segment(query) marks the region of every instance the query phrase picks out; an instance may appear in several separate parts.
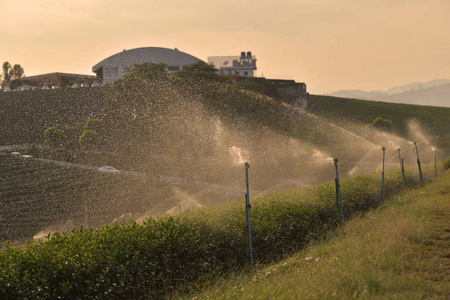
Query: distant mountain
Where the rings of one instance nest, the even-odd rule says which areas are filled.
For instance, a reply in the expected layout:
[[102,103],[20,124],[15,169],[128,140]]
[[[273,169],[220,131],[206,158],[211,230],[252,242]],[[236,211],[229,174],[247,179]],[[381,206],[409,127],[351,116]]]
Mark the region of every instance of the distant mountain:
[[383,92],[390,95],[393,94],[397,94],[409,91],[414,90],[429,88],[441,85],[450,83],[450,79],[436,79],[438,80],[434,80],[427,82],[418,82],[405,85],[396,87],[393,87],[386,91]]
[[421,105],[437,106],[450,107],[450,80],[446,79],[442,79],[438,80],[422,83],[412,83],[404,86],[394,87],[384,91],[368,91],[370,92],[359,90],[343,90],[327,94],[331,96],[359,99],[373,100],[387,102],[412,104]]

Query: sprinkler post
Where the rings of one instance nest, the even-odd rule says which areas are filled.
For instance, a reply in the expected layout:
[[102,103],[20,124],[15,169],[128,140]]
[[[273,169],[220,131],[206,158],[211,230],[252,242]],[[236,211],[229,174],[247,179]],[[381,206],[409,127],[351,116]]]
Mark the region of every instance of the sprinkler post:
[[335,164],[336,178],[336,188],[339,199],[340,206],[340,210],[342,222],[343,228],[345,227],[344,215],[342,201],[340,189],[339,179],[338,170],[337,164],[338,160],[339,159],[335,158],[333,160]]
[[435,178],[437,175],[437,157],[436,152],[437,150],[434,146],[434,164]]
[[336,199],[336,205],[338,218],[340,215],[340,207],[339,200],[338,187],[338,183],[336,177],[335,179],[335,183]]
[[398,152],[400,165],[401,169],[403,184],[405,190],[406,190],[406,186],[405,181],[404,172],[403,159],[401,158],[400,149],[401,148],[398,148]]
[[417,156],[417,160],[419,171],[421,183],[422,185],[424,184],[423,173],[422,175],[421,165],[419,157],[418,148],[416,142],[414,142],[415,147]]
[[243,163],[245,167],[246,185],[247,192],[246,195],[246,203],[247,223],[247,237],[248,243],[249,253],[251,268],[253,271],[253,257],[251,231],[250,211],[251,205],[250,207],[249,196],[249,185],[248,174],[248,170],[250,167],[248,162]]
[[384,182],[385,160],[385,149],[387,148],[383,147],[381,148],[383,152],[383,159],[382,176],[382,192],[381,190],[382,196],[382,204],[384,207],[384,200],[385,196],[384,191]]

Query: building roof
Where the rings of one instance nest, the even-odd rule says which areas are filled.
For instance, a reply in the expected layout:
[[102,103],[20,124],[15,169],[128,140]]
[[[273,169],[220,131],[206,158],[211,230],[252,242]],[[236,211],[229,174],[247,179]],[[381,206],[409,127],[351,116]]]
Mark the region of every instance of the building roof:
[[172,49],[157,47],[145,47],[128,50],[125,50],[109,57],[94,65],[92,69],[95,72],[102,67],[106,65],[121,66],[128,66],[137,65],[145,63],[164,63],[168,65],[188,65],[199,61],[201,60],[189,54],[182,52],[177,49]]
[[[242,63],[241,65],[241,61],[242,57],[240,56],[208,56],[208,63],[211,64],[212,62],[217,69],[224,68],[237,68],[235,61],[240,63],[240,67],[246,64]],[[256,58],[253,54],[251,59],[244,59],[244,61],[251,61],[256,62]],[[255,70],[256,68],[256,64],[254,64]]]
[[39,79],[53,77],[57,76],[61,77],[65,76],[66,77],[76,78],[83,79],[94,79],[97,77],[94,75],[89,75],[79,74],[67,73],[53,72],[55,73],[39,74],[41,75],[26,76],[19,79],[22,81],[34,80]]

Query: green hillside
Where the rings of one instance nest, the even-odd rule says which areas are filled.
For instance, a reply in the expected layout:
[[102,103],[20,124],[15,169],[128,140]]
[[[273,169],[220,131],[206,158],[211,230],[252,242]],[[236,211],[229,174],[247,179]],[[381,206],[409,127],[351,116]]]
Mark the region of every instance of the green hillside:
[[342,123],[351,122],[366,125],[370,124],[375,118],[380,117],[391,120],[393,124],[394,130],[397,134],[404,137],[408,137],[407,123],[412,119],[416,119],[428,135],[426,136],[432,144],[444,151],[449,151],[450,147],[450,108],[442,107],[425,106],[402,104],[341,98],[326,96],[310,95],[309,98],[310,111],[314,114],[333,120],[338,123]]
[[82,131],[82,127],[88,118],[98,116],[104,108],[104,95],[106,90],[101,88],[90,88],[76,89],[66,88],[55,90],[41,90],[17,92],[4,92],[0,93],[0,126],[2,129],[0,136],[0,145],[11,145],[24,144],[43,143],[43,133],[49,126],[55,126],[65,128],[75,128]]
[[171,190],[170,186],[158,183],[151,178],[143,178],[132,176],[122,176],[74,167],[58,165],[54,163],[42,161],[0,153],[0,193],[1,197],[0,224],[0,241],[12,241],[29,240],[41,231],[69,230],[80,225],[95,227],[108,223],[126,213],[143,213],[159,205],[162,198],[167,200],[166,210],[177,203],[169,195]]
[[[40,90],[20,92],[0,93],[0,125],[3,129],[0,138],[0,145],[43,143],[43,131],[51,126],[67,128],[75,128],[80,132],[87,119],[101,116],[107,107],[106,96],[108,89],[101,88],[79,89]],[[349,122],[364,125],[370,124],[375,118],[380,117],[392,120],[396,134],[404,137],[408,137],[407,122],[415,118],[429,135],[430,142],[434,143],[443,149],[450,149],[450,108],[400,104],[313,95],[309,95],[309,111],[314,114],[328,119],[340,125],[345,125]],[[362,131],[357,133],[364,135]]]
[[[414,146],[408,143],[411,117],[418,118],[413,131],[434,142],[438,133],[443,143],[437,144],[440,156],[447,139],[446,126],[432,120],[446,117],[433,110],[429,115],[422,115],[413,107],[402,105],[404,113],[393,122],[397,135],[378,131],[367,132],[365,128],[376,117],[391,119],[396,114],[386,114],[390,105],[363,101],[310,96],[310,111],[303,112],[278,100],[223,82],[158,73],[147,66],[128,76],[108,89],[68,89],[0,94],[2,121],[6,134],[1,136],[3,145],[43,142],[43,131],[51,125],[61,131],[47,139],[52,146],[42,149],[38,146],[7,149],[0,153],[0,188],[2,209],[0,213],[0,239],[22,244],[39,233],[58,231],[48,243],[31,244],[21,250],[6,246],[0,254],[0,291],[17,296],[88,294],[93,296],[99,293],[124,297],[135,295],[165,296],[176,288],[190,288],[189,280],[218,275],[217,271],[240,269],[246,266],[243,203],[245,190],[244,161],[250,162],[250,190],[255,233],[256,261],[267,263],[302,248],[309,240],[318,238],[339,224],[334,186],[335,168],[331,158],[338,157],[345,214],[347,218],[380,206],[381,146],[386,146],[386,198],[403,191],[397,149],[401,144],[407,188],[416,186],[419,179]],[[152,219],[172,209],[179,214],[186,203],[211,207],[172,218]],[[419,142],[423,164],[433,162],[433,153],[422,138]],[[27,261],[38,264],[24,269],[8,263],[12,255],[26,265]],[[433,164],[422,166],[426,182],[434,177]],[[111,226],[103,225],[141,218],[149,221]],[[120,172],[101,172],[100,166],[115,166]],[[66,230],[80,225],[90,228],[71,231]],[[80,139],[82,131],[90,133],[86,139]],[[10,155],[15,149],[23,155]],[[69,268],[60,267],[65,260]],[[27,287],[16,290],[12,285]],[[45,264],[47,272],[39,268]],[[439,163],[437,173],[443,168]]]

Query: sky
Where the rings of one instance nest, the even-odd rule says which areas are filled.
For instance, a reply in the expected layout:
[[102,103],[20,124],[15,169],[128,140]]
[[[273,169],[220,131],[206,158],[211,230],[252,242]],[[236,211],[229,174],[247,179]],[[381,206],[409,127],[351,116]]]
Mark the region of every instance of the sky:
[[257,58],[257,76],[273,79],[293,79],[299,82],[305,82],[310,93],[319,94],[348,89],[379,90],[415,82],[424,82],[436,79],[450,79],[450,0],[241,0],[69,0],[0,0],[0,63],[6,61],[23,66],[27,76],[56,72],[87,74],[93,75],[91,67],[104,59],[125,49],[144,47],[156,47],[175,48],[206,61],[208,56],[221,56],[240,55],[240,51],[251,51]]

